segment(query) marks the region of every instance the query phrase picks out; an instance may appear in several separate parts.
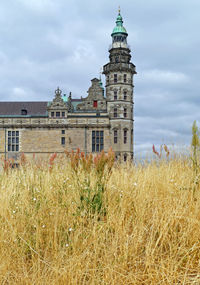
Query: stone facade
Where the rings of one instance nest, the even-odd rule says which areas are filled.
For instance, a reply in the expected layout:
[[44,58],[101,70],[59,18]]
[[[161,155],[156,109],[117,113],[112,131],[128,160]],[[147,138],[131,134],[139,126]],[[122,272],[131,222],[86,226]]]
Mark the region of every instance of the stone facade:
[[17,161],[22,153],[28,156],[34,155],[44,157],[54,153],[63,153],[65,150],[70,151],[78,149],[86,154],[100,152],[103,148],[106,153],[111,146],[115,152],[117,157],[125,161],[129,158],[133,158],[133,76],[136,72],[135,67],[130,61],[131,57],[130,53],[130,49],[127,44],[127,33],[122,24],[122,18],[119,12],[112,36],[112,45],[109,51],[110,55],[110,61],[103,67],[103,73],[106,77],[105,93],[101,80],[94,78],[88,92],[88,97],[73,100],[71,92],[66,99],[66,97],[58,87],[55,92],[55,96],[51,102],[0,102],[0,152],[1,156],[7,159],[12,158]]

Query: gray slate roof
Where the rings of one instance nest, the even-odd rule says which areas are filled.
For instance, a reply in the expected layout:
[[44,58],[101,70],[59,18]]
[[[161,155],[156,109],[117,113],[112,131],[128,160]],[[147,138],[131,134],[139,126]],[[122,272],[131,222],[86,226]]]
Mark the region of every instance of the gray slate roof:
[[43,115],[41,116],[47,115],[46,110],[47,112],[47,106],[48,102],[0,102],[0,116],[16,116],[21,115],[21,110],[23,109],[27,110],[27,115],[30,116],[39,115]]

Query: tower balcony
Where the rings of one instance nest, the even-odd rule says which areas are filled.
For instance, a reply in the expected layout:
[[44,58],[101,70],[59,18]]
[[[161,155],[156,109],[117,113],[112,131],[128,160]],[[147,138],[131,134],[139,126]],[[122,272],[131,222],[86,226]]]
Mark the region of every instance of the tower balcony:
[[120,71],[131,72],[132,74],[136,74],[136,68],[134,64],[132,63],[109,63],[105,65],[104,64],[103,70],[103,74],[107,74],[111,72],[116,72]]

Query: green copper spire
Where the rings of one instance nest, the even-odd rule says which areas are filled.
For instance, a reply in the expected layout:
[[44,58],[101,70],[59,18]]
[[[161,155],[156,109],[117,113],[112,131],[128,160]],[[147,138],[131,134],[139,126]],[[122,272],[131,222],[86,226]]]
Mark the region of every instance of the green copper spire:
[[116,26],[113,30],[111,36],[118,34],[123,34],[128,35],[127,31],[126,30],[123,26],[123,21],[122,17],[120,13],[120,8],[118,14],[116,21]]

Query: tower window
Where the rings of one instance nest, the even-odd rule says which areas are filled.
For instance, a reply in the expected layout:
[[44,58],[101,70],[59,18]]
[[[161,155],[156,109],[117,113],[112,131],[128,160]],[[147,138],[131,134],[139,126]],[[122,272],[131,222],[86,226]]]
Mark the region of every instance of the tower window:
[[127,130],[125,128],[124,133],[124,144],[128,143],[127,142]]
[[117,108],[114,108],[114,116],[116,119],[117,115]]
[[65,137],[61,137],[61,145],[65,145]]
[[118,131],[116,130],[114,130],[114,144],[117,144],[118,138]]
[[65,134],[65,130],[62,130],[61,133],[64,134]]
[[114,100],[117,100],[117,91],[114,91]]
[[128,75],[124,74],[124,83],[128,82],[127,81],[127,76]]
[[54,112],[51,112],[51,117],[54,117]]
[[124,108],[124,118],[128,117],[127,116],[127,108]]
[[19,131],[8,131],[8,151],[19,151]]
[[127,93],[128,92],[124,91],[124,100],[127,100]]
[[60,112],[56,112],[56,117],[60,117]]
[[65,112],[62,112],[62,117],[65,117]]
[[117,74],[114,74],[114,83],[117,83]]
[[93,107],[96,108],[97,108],[98,103],[96,102],[98,101],[93,101]]
[[101,152],[104,148],[104,131],[92,131],[92,152]]
[[124,162],[128,161],[127,160],[127,154],[124,154]]

